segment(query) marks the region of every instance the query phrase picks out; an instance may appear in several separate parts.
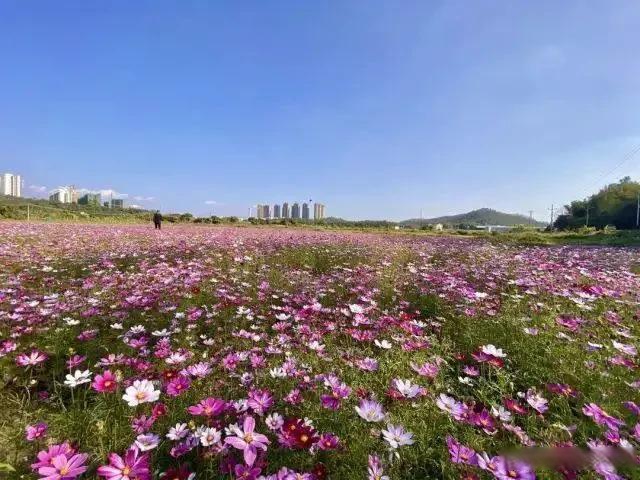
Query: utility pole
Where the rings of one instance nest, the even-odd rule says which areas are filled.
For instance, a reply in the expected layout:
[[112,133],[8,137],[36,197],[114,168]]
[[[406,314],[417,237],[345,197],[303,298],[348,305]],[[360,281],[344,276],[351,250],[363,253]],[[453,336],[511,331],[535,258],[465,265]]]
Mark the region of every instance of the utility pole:
[[554,216],[554,206],[552,203],[550,210],[550,229],[553,230]]
[[589,210],[594,207],[587,205],[586,210],[586,222],[585,226],[588,227],[589,225]]
[[528,211],[529,215],[529,224],[530,226],[533,222],[532,213],[533,215],[533,210],[530,210]]

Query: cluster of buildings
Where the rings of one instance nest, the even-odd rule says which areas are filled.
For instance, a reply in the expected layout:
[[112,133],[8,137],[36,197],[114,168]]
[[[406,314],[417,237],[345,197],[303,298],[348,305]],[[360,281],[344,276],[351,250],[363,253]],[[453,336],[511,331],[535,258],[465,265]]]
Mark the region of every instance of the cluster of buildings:
[[20,175],[16,175],[11,173],[3,173],[0,177],[0,195],[4,195],[18,197],[22,197],[22,180]]
[[109,201],[102,202],[101,193],[86,193],[80,196],[75,186],[64,186],[53,190],[49,197],[49,201],[57,203],[75,203],[80,205],[103,206],[108,208],[119,209],[124,208],[124,200],[111,198]]
[[[286,202],[281,205],[275,203],[272,209],[270,205],[257,204],[256,209],[256,217],[259,219],[310,219],[310,208],[308,203],[302,203],[301,207],[299,203],[293,203],[290,208],[289,203]],[[325,204],[315,203],[313,206],[313,219],[317,221],[325,218]]]

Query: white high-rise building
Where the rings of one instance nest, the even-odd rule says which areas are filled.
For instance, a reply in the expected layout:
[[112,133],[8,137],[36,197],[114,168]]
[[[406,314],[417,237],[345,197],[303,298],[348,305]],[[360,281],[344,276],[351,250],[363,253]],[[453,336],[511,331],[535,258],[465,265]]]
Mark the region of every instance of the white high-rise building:
[[74,186],[63,186],[65,187],[60,187],[51,192],[49,199],[51,202],[64,203],[77,203],[78,198],[77,191]]
[[0,194],[10,196],[21,197],[22,180],[20,175],[16,175],[9,173],[5,173],[0,176]]

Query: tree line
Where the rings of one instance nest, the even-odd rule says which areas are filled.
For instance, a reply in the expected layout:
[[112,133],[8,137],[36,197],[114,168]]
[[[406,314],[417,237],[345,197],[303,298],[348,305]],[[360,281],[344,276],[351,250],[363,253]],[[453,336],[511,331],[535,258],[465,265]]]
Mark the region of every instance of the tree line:
[[558,216],[554,223],[554,228],[561,230],[567,230],[585,227],[593,227],[597,229],[614,228],[624,230],[637,228],[638,201],[640,194],[640,183],[632,181],[630,177],[625,177],[618,182],[607,185],[598,192],[583,200],[576,200],[565,206],[565,213]]

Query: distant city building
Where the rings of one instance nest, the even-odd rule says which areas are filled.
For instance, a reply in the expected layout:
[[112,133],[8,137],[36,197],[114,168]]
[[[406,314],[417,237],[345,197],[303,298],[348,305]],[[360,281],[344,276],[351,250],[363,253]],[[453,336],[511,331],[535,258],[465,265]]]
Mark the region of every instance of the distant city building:
[[325,208],[324,204],[316,203],[314,205],[314,220],[320,220],[325,218]]
[[288,219],[289,217],[290,219],[290,213],[289,204],[286,202],[285,201],[282,205],[282,218]]
[[259,204],[257,205],[256,206],[256,218],[260,219],[264,218],[263,209],[263,205]]
[[310,217],[310,210],[308,205],[305,201],[302,206],[302,218],[305,219],[309,219]]
[[83,205],[100,206],[101,202],[101,195],[98,193],[86,193],[85,195],[81,196],[78,200],[78,204]]
[[271,216],[270,205],[264,205],[263,207],[263,211],[264,217],[262,218],[269,219]]
[[20,175],[16,175],[9,173],[4,173],[0,178],[0,195],[5,195],[17,197],[21,197],[22,180]]
[[273,209],[273,218],[280,218],[281,216],[281,209],[279,204],[274,204]]
[[299,219],[300,217],[300,206],[297,202],[293,204],[291,210],[291,218],[295,219]]
[[124,208],[124,200],[122,199],[111,199],[110,204],[111,202],[111,208],[114,209],[120,209]]
[[110,205],[108,201],[104,201],[103,203],[103,207],[109,208]]
[[78,196],[77,191],[74,186],[64,186],[56,189],[51,193],[49,197],[49,201],[59,203],[78,203]]

